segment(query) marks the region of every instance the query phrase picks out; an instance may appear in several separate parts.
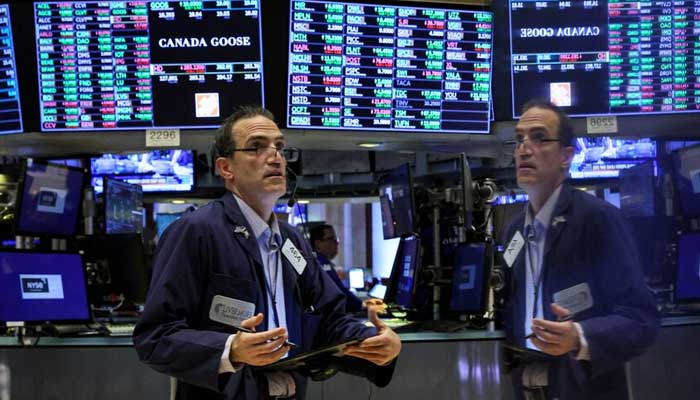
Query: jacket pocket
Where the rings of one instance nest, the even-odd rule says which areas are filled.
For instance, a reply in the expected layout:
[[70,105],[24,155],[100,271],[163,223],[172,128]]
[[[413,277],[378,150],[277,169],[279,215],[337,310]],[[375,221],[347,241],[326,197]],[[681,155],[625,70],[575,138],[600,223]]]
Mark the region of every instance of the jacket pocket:
[[218,274],[212,274],[208,282],[206,290],[206,301],[204,305],[205,309],[202,310],[200,323],[202,328],[222,332],[234,332],[233,328],[228,324],[219,321],[215,321],[210,318],[210,313],[214,304],[214,296],[220,296],[238,301],[253,304],[253,316],[257,310],[258,288],[255,281],[236,278],[228,275]]

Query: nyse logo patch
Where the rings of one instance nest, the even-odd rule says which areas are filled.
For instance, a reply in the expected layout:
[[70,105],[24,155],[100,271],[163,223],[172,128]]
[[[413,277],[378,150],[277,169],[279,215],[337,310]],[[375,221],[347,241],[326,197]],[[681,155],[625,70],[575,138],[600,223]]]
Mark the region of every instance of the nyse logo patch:
[[26,300],[41,299],[64,299],[64,294],[62,280],[62,276],[58,274],[19,274],[19,281],[22,299]]
[[21,280],[22,282],[22,287],[23,293],[49,293],[49,284],[47,278],[25,278]]

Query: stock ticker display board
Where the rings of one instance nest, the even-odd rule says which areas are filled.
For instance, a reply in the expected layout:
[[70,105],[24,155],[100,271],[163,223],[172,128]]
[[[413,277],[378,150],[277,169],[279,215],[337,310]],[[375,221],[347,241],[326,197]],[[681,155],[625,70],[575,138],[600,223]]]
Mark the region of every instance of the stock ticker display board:
[[218,126],[221,118],[242,101],[264,104],[263,93],[260,9],[258,0],[232,1],[96,1],[35,3],[34,7],[41,114],[41,129],[45,131],[164,128],[173,127],[205,128]]
[[0,134],[23,132],[19,94],[17,84],[17,77],[15,61],[15,54],[10,19],[10,14],[8,5],[0,5],[0,115]]
[[490,105],[493,16],[491,12],[335,2],[291,0],[287,116],[287,128],[387,130],[429,132],[489,133]]
[[510,0],[512,78],[513,86],[513,115],[518,117],[522,105],[531,98],[547,98],[565,109],[571,115],[628,114],[700,112],[700,1],[555,0],[520,1]]

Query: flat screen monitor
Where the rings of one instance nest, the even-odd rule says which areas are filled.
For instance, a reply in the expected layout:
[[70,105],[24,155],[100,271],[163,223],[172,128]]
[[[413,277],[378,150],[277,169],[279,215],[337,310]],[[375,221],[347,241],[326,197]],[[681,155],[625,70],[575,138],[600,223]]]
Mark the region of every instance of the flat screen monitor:
[[137,184],[132,184],[112,178],[104,177],[105,234],[141,233],[143,226],[143,192],[141,186]]
[[15,61],[15,52],[11,26],[9,5],[5,4],[0,4],[0,134],[18,133],[23,131],[16,64]]
[[673,161],[677,196],[681,214],[687,217],[700,217],[700,146],[692,146],[674,152],[672,157]]
[[82,258],[80,254],[62,253],[42,253],[0,250],[0,318],[0,322],[19,321],[40,323],[47,322],[68,322],[89,321],[90,315]]
[[157,213],[155,217],[156,226],[157,232],[157,237],[161,237],[167,227],[172,223],[181,217],[184,213]]
[[80,246],[85,253],[85,260],[95,266],[97,274],[90,287],[90,298],[95,303],[104,303],[106,299],[113,299],[121,294],[128,303],[143,303],[147,294],[149,275],[145,255],[145,251],[141,236],[137,234],[116,234],[107,236],[94,236],[87,237],[81,241]]
[[688,233],[680,236],[678,244],[678,250],[677,270],[675,286],[675,301],[680,302],[700,302],[700,233]]
[[693,53],[697,40],[694,25],[700,16],[700,9],[688,2],[628,1],[535,1],[509,0],[510,13],[511,61],[513,116],[518,117],[524,103],[533,98],[548,98],[572,116],[644,114],[655,113],[687,113],[700,111],[700,99],[695,95],[700,75]]
[[16,224],[17,233],[27,235],[71,236],[76,234],[79,216],[82,207],[83,187],[85,169],[34,161],[30,159],[27,163],[23,179]]
[[412,183],[409,164],[403,164],[380,177],[379,182],[379,193],[382,217],[384,239],[389,239],[410,234],[414,232],[414,204],[412,187]]
[[364,289],[365,285],[365,272],[364,268],[351,268],[348,273],[349,286],[353,289]]
[[452,275],[452,284],[449,307],[450,311],[463,314],[483,312],[485,308],[487,291],[486,283],[489,272],[486,260],[486,245],[482,243],[477,244],[463,245],[455,249],[454,264]]
[[627,169],[621,170],[619,180],[619,203],[622,214],[626,217],[653,217],[655,214],[655,189],[654,164],[651,160]]
[[34,9],[39,88],[41,130],[46,132],[142,129],[157,128],[214,128],[235,107],[244,104],[264,104],[260,7],[259,0],[237,1],[87,1],[35,2]]
[[402,237],[392,271],[390,287],[387,292],[387,297],[385,301],[396,304],[408,310],[416,308],[415,296],[421,268],[420,260],[421,250],[420,239],[414,236]]
[[619,171],[639,164],[656,157],[656,142],[650,139],[625,139],[606,137],[579,137],[577,141],[577,149],[570,167],[570,175],[572,179],[614,178],[619,176]]
[[147,153],[115,154],[105,154],[98,158],[91,158],[92,185],[97,193],[103,192],[103,177],[107,176],[116,178],[132,184],[139,184],[145,192],[191,191],[194,185],[194,151],[177,149],[175,150],[158,150]]
[[449,133],[489,133],[491,114],[490,109],[493,15],[490,11],[471,11],[463,8],[419,7],[391,4],[364,4],[355,2],[290,0],[289,59],[287,105],[287,128],[340,129]]

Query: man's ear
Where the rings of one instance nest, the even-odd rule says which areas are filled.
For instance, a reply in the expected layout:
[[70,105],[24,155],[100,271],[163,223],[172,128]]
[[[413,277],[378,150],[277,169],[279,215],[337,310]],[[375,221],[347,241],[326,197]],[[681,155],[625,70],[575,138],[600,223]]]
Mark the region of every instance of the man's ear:
[[231,160],[229,158],[221,157],[217,157],[215,161],[215,166],[224,180],[231,180],[235,177],[234,171]]
[[567,146],[562,148],[562,158],[561,163],[562,161],[562,168],[567,172],[570,168],[573,158],[575,154],[575,150],[573,146]]

